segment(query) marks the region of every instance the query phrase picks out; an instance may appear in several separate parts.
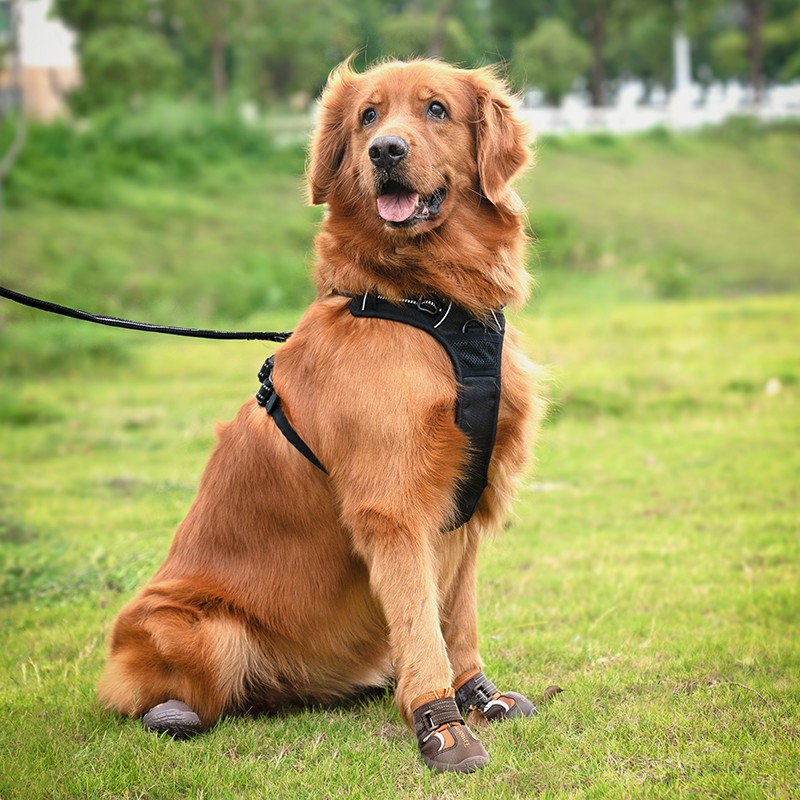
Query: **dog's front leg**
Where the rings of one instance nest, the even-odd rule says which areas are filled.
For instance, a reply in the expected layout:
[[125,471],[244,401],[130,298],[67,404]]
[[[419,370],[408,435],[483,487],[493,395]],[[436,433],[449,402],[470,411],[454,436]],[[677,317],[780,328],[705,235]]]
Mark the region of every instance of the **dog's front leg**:
[[426,532],[410,530],[405,523],[374,510],[363,510],[354,536],[356,549],[367,564],[372,592],[380,604],[387,622],[390,647],[397,682],[396,697],[398,708],[407,722],[411,723],[413,699],[429,691],[451,687],[452,675],[445,644],[440,628],[438,602],[430,544],[432,536]]
[[397,682],[396,703],[405,720],[415,731],[423,760],[430,768],[442,771],[473,771],[488,762],[486,751],[465,725],[455,702],[451,669],[441,628],[433,559],[431,551],[432,542],[440,533],[422,529],[412,530],[405,521],[372,509],[360,511],[354,530],[355,545],[368,567],[372,592],[380,604],[387,622],[390,647]]
[[464,548],[457,572],[454,576],[443,601],[440,614],[442,631],[445,641],[454,677],[454,685],[457,689],[458,678],[466,674],[473,674],[483,668],[478,647],[477,595],[477,560],[480,538],[480,534],[476,527],[468,527],[445,536],[464,536]]

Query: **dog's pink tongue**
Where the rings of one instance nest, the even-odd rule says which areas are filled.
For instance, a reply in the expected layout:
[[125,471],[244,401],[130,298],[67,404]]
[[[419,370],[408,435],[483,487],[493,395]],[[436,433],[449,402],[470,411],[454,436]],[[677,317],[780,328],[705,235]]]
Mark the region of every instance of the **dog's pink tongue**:
[[417,193],[409,192],[399,192],[395,194],[387,194],[379,196],[377,200],[378,213],[385,221],[394,222],[403,222],[412,216],[418,206],[419,196]]

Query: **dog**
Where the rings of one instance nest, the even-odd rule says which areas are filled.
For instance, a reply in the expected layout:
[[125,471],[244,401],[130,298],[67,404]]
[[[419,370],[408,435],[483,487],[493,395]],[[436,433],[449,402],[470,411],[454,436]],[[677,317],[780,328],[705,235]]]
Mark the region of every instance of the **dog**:
[[223,715],[329,703],[393,682],[398,711],[415,734],[423,761],[433,770],[472,772],[489,761],[485,748],[463,719],[471,711],[492,721],[536,713],[525,695],[499,690],[484,674],[478,647],[476,560],[481,536],[503,527],[542,412],[529,365],[501,309],[523,304],[529,291],[522,206],[510,183],[528,163],[527,133],[504,82],[492,69],[464,70],[433,60],[383,62],[358,74],[348,60],[331,73],[322,97],[307,170],[310,201],[328,206],[315,243],[317,295],[290,338],[264,366],[260,397],[246,402],[233,421],[218,426],[217,441],[193,503],[156,575],[117,617],[98,694],[106,707],[142,720],[146,728],[181,738],[205,730]]

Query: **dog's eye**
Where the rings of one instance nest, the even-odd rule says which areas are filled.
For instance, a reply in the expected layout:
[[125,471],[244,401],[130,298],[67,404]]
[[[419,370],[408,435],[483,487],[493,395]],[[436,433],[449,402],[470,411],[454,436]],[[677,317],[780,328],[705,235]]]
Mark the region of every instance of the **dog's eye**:
[[361,120],[363,126],[368,126],[372,124],[377,120],[378,114],[374,108],[369,108],[363,112]]
[[432,117],[436,119],[441,120],[447,118],[447,112],[445,108],[440,102],[434,101],[429,105],[428,110],[428,114]]

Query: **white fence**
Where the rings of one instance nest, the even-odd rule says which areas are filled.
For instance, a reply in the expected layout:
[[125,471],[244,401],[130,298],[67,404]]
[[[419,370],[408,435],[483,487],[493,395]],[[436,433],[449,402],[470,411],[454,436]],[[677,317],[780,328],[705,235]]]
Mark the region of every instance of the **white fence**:
[[668,98],[664,92],[653,92],[646,103],[642,103],[644,88],[640,83],[630,82],[618,90],[615,105],[598,108],[591,107],[581,95],[569,95],[560,108],[538,105],[536,93],[529,94],[520,112],[529,122],[533,135],[605,131],[623,134],[647,130],[659,126],[680,130],[689,130],[720,123],[732,115],[748,115],[766,121],[800,117],[800,83],[771,88],[766,94],[763,102],[757,105],[749,104],[747,90],[739,84],[713,85],[705,90],[695,85],[680,93],[674,92]]

